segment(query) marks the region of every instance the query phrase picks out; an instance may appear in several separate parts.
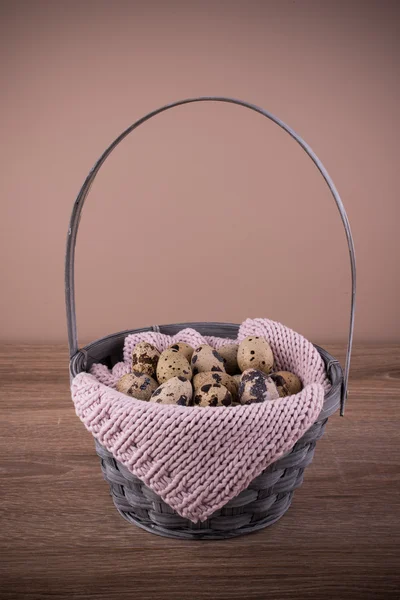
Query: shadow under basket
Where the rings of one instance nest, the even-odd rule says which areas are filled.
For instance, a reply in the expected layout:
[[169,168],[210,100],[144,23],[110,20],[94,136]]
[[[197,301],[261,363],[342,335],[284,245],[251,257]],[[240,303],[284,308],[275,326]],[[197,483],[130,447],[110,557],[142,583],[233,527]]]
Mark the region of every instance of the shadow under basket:
[[[317,440],[323,435],[327,420],[339,407],[343,382],[343,374],[339,362],[323,349],[316,346],[325,364],[331,387],[325,397],[323,407],[317,420],[288,453],[272,464],[253,480],[247,488],[203,522],[195,523],[180,516],[140,480],[130,472],[96,441],[96,451],[100,458],[104,478],[109,483],[112,498],[119,513],[127,520],[152,533],[177,539],[224,539],[249,533],[271,525],[281,518],[290,506],[294,491],[303,481],[304,470],[312,461]],[[239,325],[222,323],[183,323],[122,332],[103,338],[78,351],[71,360],[70,369],[72,377],[83,371],[88,371],[93,363],[100,362],[111,368],[122,359],[124,339],[129,334],[155,330],[172,336],[187,327],[191,327],[203,335],[235,339],[239,330]]]

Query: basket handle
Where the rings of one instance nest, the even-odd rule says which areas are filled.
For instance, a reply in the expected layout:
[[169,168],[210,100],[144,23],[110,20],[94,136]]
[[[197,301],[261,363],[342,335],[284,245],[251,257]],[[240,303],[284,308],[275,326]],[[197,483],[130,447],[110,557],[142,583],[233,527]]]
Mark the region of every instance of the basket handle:
[[353,339],[356,289],[356,270],[354,245],[348,218],[341,199],[335,186],[324,166],[307,143],[285,123],[267,111],[257,106],[247,102],[227,97],[201,97],[181,100],[161,107],[149,113],[137,121],[118,136],[103,153],[90,171],[76,199],[72,212],[68,231],[65,264],[65,293],[70,357],[74,356],[78,350],[76,318],[74,273],[75,247],[81,213],[84,203],[96,175],[107,158],[118,144],[130,133],[142,124],[158,114],[177,106],[196,102],[213,101],[231,103],[245,107],[266,117],[286,131],[306,152],[320,172],[329,188],[339,211],[346,235],[350,258],[352,287],[349,330],[344,379],[341,394],[341,406],[340,413],[343,417],[345,402],[347,398],[349,372]]

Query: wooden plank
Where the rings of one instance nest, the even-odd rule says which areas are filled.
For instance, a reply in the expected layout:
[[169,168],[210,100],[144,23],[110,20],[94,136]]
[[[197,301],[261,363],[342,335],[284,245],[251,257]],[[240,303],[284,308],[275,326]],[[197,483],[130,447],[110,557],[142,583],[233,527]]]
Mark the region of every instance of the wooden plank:
[[[359,346],[355,349],[351,377],[350,397],[345,417],[333,416],[329,421],[325,435],[318,444],[315,459],[306,472],[304,485],[296,492],[292,506],[280,522],[258,533],[226,541],[177,541],[154,536],[125,522],[114,509],[93,448],[93,440],[75,415],[69,392],[67,350],[62,346],[6,346],[0,346],[0,383],[1,405],[0,440],[1,531],[0,550],[0,598],[4,600],[54,598],[110,600],[132,599],[189,599],[236,600],[278,598],[282,600],[326,598],[350,599],[373,598],[385,600],[399,597],[400,499],[399,421],[400,393],[400,346]],[[328,350],[340,359],[344,357],[344,346],[327,346]]]

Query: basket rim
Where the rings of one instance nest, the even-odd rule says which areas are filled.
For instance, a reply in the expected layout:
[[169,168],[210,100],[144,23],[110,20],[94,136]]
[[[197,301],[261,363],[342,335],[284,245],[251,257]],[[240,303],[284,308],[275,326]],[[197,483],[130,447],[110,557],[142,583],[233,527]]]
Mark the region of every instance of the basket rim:
[[[182,329],[190,327],[200,332],[199,329],[219,328],[219,333],[218,337],[225,337],[231,339],[236,339],[230,335],[221,335],[220,328],[225,327],[227,332],[234,336],[241,325],[228,322],[188,322],[150,326],[128,330],[124,330],[99,338],[88,344],[79,350],[71,357],[69,365],[70,375],[71,380],[77,375],[82,372],[87,372],[88,368],[95,362],[100,362],[103,356],[101,350],[105,348],[112,339],[117,347],[120,340],[124,340],[126,336],[131,334],[155,331],[163,333],[172,334],[176,333]],[[341,394],[344,381],[343,371],[339,361],[323,348],[318,345],[313,344],[324,361],[328,377],[330,381],[331,385],[330,389],[325,393],[323,406],[317,420],[325,419],[332,415],[340,407],[341,401]],[[209,332],[205,335],[214,335]]]

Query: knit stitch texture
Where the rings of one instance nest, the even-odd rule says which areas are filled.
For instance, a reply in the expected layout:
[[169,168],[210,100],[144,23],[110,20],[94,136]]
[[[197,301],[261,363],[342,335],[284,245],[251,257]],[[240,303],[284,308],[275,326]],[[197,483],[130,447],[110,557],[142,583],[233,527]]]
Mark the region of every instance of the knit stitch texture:
[[269,342],[275,357],[275,370],[291,370],[302,379],[304,387],[299,394],[273,401],[234,407],[187,407],[149,403],[126,396],[115,389],[116,382],[124,374],[130,371],[132,351],[137,342],[145,340],[153,344],[161,351],[176,342],[183,341],[194,347],[206,342],[217,349],[232,340],[201,335],[192,329],[186,329],[173,336],[152,332],[132,334],[125,338],[123,360],[110,371],[105,365],[93,365],[90,373],[81,373],[75,377],[71,385],[72,396],[77,414],[89,431],[113,456],[157,494],[180,515],[194,522],[203,521],[243,490],[272,463],[288,452],[318,418],[329,383],[321,357],[313,345],[300,335],[278,323],[264,319],[248,319],[240,326],[237,342],[250,335],[264,336]]

